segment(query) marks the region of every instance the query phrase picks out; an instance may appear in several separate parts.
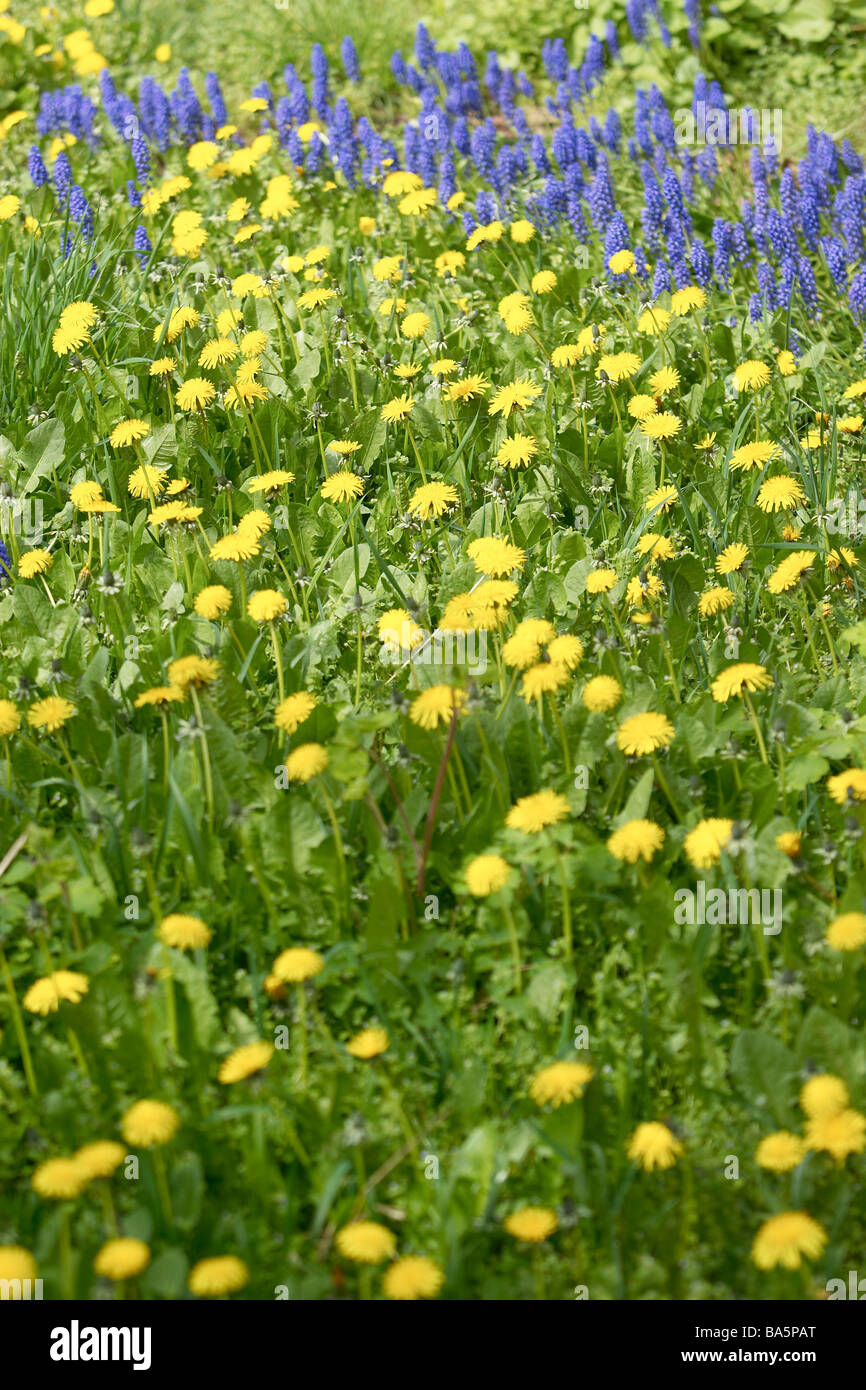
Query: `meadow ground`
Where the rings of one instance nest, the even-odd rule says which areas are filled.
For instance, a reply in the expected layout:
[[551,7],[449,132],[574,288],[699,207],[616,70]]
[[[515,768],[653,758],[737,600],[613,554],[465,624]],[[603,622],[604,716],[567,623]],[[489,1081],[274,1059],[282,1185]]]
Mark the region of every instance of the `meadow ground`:
[[864,1265],[866,793],[863,435],[866,391],[865,5],[799,0],[468,7],[437,0],[420,26],[412,6],[87,3],[76,9],[0,1],[0,247],[3,307],[0,369],[0,1280],[40,1278],[50,1299],[825,1299]]

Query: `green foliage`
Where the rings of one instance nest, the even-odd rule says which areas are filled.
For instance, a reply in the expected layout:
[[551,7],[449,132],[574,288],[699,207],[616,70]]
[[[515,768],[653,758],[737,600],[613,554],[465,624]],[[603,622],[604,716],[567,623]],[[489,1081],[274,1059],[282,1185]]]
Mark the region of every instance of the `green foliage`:
[[[612,277],[595,230],[582,267],[570,231],[519,243],[504,226],[471,249],[459,219],[320,174],[293,179],[294,208],[262,213],[269,181],[292,171],[275,141],[246,172],[194,170],[178,146],[160,155],[153,186],[181,173],[190,183],[141,216],[155,249],[143,266],[134,254],[123,142],[72,147],[73,166],[99,205],[94,240],[59,254],[69,221],[49,191],[26,193],[23,171],[33,126],[10,127],[0,158],[23,207],[1,224],[0,470],[11,574],[0,601],[0,1245],[32,1250],[50,1298],[112,1296],[93,1259],[117,1233],[147,1243],[151,1259],[122,1295],[151,1301],[192,1297],[200,1260],[233,1255],[245,1263],[240,1297],[371,1298],[384,1286],[340,1244],[359,1216],[389,1228],[400,1252],[434,1260],[449,1299],[627,1299],[802,1298],[857,1262],[866,1228],[853,1196],[862,1177],[866,1055],[862,1036],[866,697],[861,536],[832,530],[833,504],[863,480],[863,332],[821,269],[819,309],[749,318],[750,269],[652,334],[640,327],[644,286]],[[366,78],[348,97],[383,126],[417,109],[387,72],[391,47],[409,46],[417,14],[406,7],[165,5],[124,3],[92,27],[130,91],[163,41],[197,73],[223,68],[243,150],[260,130],[240,104],[258,81],[353,32]],[[629,45],[586,115],[629,109],[636,79],[686,101],[699,61],[766,107],[808,72],[839,78],[820,100],[847,106],[863,60],[842,43],[861,7],[804,0],[720,0],[698,56],[684,47],[681,8],[669,7],[674,47]],[[463,7],[432,0],[429,23],[539,77],[539,37],[560,27],[573,58],[619,4]],[[827,1238],[815,1260],[766,1272],[749,1255],[763,1222],[785,1210],[808,1210]],[[32,34],[10,54],[4,103],[34,109],[54,70],[34,49],[69,32],[32,10]],[[113,1173],[47,1192],[45,1165],[100,1140],[123,1147]],[[694,205],[700,236],[739,207],[749,152],[735,150],[717,187]],[[826,1072],[848,1088],[847,1138],[803,1109],[803,1084]],[[552,1212],[557,1228],[532,1251],[505,1224],[527,1206]],[[171,1106],[178,1130],[149,1141],[128,1120],[139,1100]],[[809,1144],[789,1170],[757,1158],[759,1143],[783,1128]],[[94,316],[69,354],[52,344],[64,308],[90,302]],[[616,195],[636,239],[642,200],[637,171],[624,158]],[[640,394],[676,422],[669,438],[654,439],[628,408]],[[627,721],[657,713],[671,724],[653,749],[629,742]],[[580,1082],[544,1096],[536,1079],[555,1063],[587,1065]],[[538,445],[526,467],[506,467],[496,455],[520,433]],[[201,212],[206,240],[177,247],[178,213]],[[525,293],[532,323],[511,333],[500,301]],[[737,389],[736,367],[757,359],[770,369],[761,389]],[[180,387],[202,377],[214,390],[200,410],[183,408]],[[512,548],[501,564],[475,561],[473,544],[493,538]],[[765,438],[777,452],[739,469],[733,451]],[[766,483],[787,477],[793,490],[779,511],[766,507]],[[788,589],[772,582],[794,552],[810,556]],[[496,393],[519,380],[535,388],[508,413]],[[227,361],[202,366],[205,345],[229,338]],[[273,620],[249,608],[262,590],[278,596]],[[726,912],[681,913],[701,892]],[[302,980],[284,952],[317,952]],[[237,407],[242,361],[259,389]],[[615,686],[609,706],[590,693],[599,675]],[[407,336],[406,313],[428,315],[421,338]],[[355,473],[355,496],[332,491],[339,472]],[[196,311],[175,335],[169,315],[181,305]],[[389,421],[387,407],[406,392],[412,409]],[[758,918],[728,909],[758,893]],[[393,282],[375,268],[389,254],[400,262]],[[743,662],[752,684],[721,688]],[[592,324],[589,345],[557,359]],[[803,351],[782,370],[792,331]],[[444,274],[444,249],[466,258]],[[140,420],[141,439],[112,435]],[[650,1161],[653,1135],[670,1165]]]

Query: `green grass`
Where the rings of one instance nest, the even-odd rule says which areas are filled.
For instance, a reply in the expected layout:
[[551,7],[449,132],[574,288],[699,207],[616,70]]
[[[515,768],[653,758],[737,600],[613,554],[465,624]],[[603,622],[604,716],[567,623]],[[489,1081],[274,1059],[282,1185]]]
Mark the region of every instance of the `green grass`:
[[[320,173],[293,179],[293,206],[261,212],[270,181],[288,172],[276,142],[249,171],[213,179],[172,147],[156,175],[190,178],[148,217],[128,208],[129,155],[119,139],[69,149],[75,176],[97,208],[95,240],[59,255],[68,220],[49,190],[29,191],[22,173],[33,128],[22,122],[3,145],[4,176],[23,202],[2,225],[1,479],[27,513],[0,508],[13,576],[0,597],[0,1275],[13,1245],[32,1252],[49,1297],[172,1299],[199,1295],[194,1266],[230,1254],[246,1266],[241,1298],[378,1299],[385,1271],[353,1262],[340,1234],[360,1216],[388,1229],[399,1252],[433,1259],[451,1299],[679,1299],[812,1298],[859,1261],[866,1229],[856,1201],[864,1160],[863,950],[856,937],[864,903],[866,664],[862,536],[833,530],[832,507],[863,475],[863,392],[862,328],[820,266],[817,314],[801,303],[751,323],[752,266],[653,334],[645,331],[646,285],[613,279],[594,230],[582,266],[571,230],[518,242],[509,231],[471,250],[458,216],[400,210],[400,200]],[[176,46],[169,69],[220,70],[246,143],[259,124],[237,108],[256,82],[299,56],[297,44],[352,28],[370,75],[352,101],[391,122],[413,106],[388,83],[387,53],[418,16],[373,12],[361,34],[342,12],[142,8],[107,17],[104,44],[129,90],[159,40]],[[487,661],[385,659],[380,621],[392,609],[426,635],[455,623],[484,634]],[[633,52],[592,101],[629,114],[633,83],[658,77],[675,104],[697,64],[679,41],[670,54]],[[676,894],[781,892],[783,929],[682,917]],[[822,1238],[796,1269],[760,1267],[753,1246],[768,1219],[807,1210]],[[519,56],[538,48],[535,12],[470,14],[435,10],[451,38],[499,33]],[[749,150],[734,148],[714,192],[698,187],[693,226],[707,240],[715,217],[737,215]],[[149,1264],[119,1288],[93,1270],[99,1251],[119,1233],[147,1243]],[[854,1112],[831,1122],[804,1109],[804,1083],[824,1071],[841,1078]],[[619,207],[637,240],[642,200],[638,171],[625,155],[613,164]],[[756,1159],[759,1143],[782,1129],[809,1143],[788,1172]],[[178,1128],[150,1142],[128,1113],[143,1098],[172,1107]],[[540,1205],[557,1224],[534,1248],[511,1234],[509,1217]],[[84,300],[95,310],[68,354],[52,344],[64,308]],[[96,1140],[120,1145],[111,1176],[87,1174],[79,1152]],[[591,1067],[547,1099],[533,1081],[556,1061]],[[639,394],[675,421],[661,442],[628,409]],[[209,942],[186,949],[164,924],[176,914],[202,919]],[[257,392],[242,410],[230,408],[253,331]],[[343,502],[321,490],[337,471],[354,471],[361,493]],[[306,980],[294,978],[283,953],[299,946],[322,957]],[[175,246],[180,212],[202,214],[202,244]],[[538,446],[525,469],[496,457],[520,433]],[[669,720],[652,751],[631,741],[646,714]],[[384,1030],[388,1045],[369,1058],[346,1046],[368,1027]],[[769,369],[760,390],[735,387],[737,366],[757,359]],[[745,662],[754,688],[726,698],[717,681]],[[511,332],[504,297],[524,293],[532,321]],[[731,70],[742,103],[765,79],[746,63]],[[202,378],[212,389],[201,410],[183,409],[182,385]],[[776,452],[740,470],[735,450],[765,439]],[[272,625],[249,602],[263,589],[285,604]],[[789,478],[789,506],[768,510],[766,483]],[[131,249],[139,220],[156,248],[143,267]],[[807,553],[799,579],[779,591],[778,566]],[[519,380],[531,387],[508,414],[498,393]],[[843,118],[847,87],[827,85],[826,108]],[[116,425],[141,420],[141,440],[111,443]],[[490,537],[512,547],[500,564],[476,551]],[[598,675],[616,684],[609,709],[592,701]],[[201,365],[206,345],[228,338],[226,361]],[[312,695],[293,728],[281,698]],[[662,1145],[669,1167],[649,1162],[646,1123]],[[413,398],[403,420],[382,417],[403,392]],[[236,1051],[266,1044],[248,1076]],[[735,569],[718,562],[734,542],[748,550]],[[824,60],[853,84],[842,48]],[[181,331],[168,332],[179,305],[195,311]],[[596,330],[563,364],[552,354]],[[442,387],[480,378],[465,400]]]

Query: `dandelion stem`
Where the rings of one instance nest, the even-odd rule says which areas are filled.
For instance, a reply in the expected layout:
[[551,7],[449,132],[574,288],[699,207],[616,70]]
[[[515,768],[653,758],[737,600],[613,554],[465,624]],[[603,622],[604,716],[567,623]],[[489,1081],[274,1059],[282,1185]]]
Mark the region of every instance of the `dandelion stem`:
[[555,695],[551,693],[550,701],[554,720],[558,730],[563,751],[564,765],[565,771],[570,778],[572,768],[572,761],[569,744],[564,726],[556,702]]
[[802,614],[808,642],[815,664],[815,669],[817,673],[822,669],[822,664],[815,645],[813,628],[808,613],[808,607],[800,595],[799,605]]
[[213,828],[214,810],[214,796],[211,764],[207,734],[201,704],[198,693],[194,685],[190,685],[189,689],[195,712],[198,726],[201,731],[202,758],[209,827]]
[[415,440],[414,433],[407,421],[406,431],[408,437],[411,443],[423,482],[426,486],[427,480],[422,460]]
[[619,430],[622,431],[622,420],[617,400],[612,385],[609,384],[609,389],[617,420],[617,425]]
[[675,817],[678,821],[681,819],[678,807],[672,796],[665,778],[662,772],[657,756],[653,752],[652,757],[656,778],[668,802]]
[[701,339],[705,363],[706,375],[705,383],[708,388],[711,383],[711,366],[709,348],[707,340],[696,314],[693,309],[691,315]]
[[4,952],[0,946],[0,971],[10,1004],[14,1028],[20,1049],[25,1076],[30,1093],[34,1098],[38,1098],[39,1092],[28,1041],[13,979]]
[[306,997],[304,981],[299,981],[296,987],[296,993],[298,1017],[299,1051],[300,1057],[299,1078],[301,1086],[306,1085],[308,1060],[308,1044],[306,1010]]
[[762,761],[766,766],[769,762],[765,742],[763,737],[758,719],[749,693],[744,688],[743,693],[743,701],[756,734],[760,754]]
[[163,944],[163,973],[167,1023],[169,1039],[172,1052],[177,1053],[177,1025],[176,1002],[174,992],[174,984],[170,953],[167,946]]
[[349,893],[347,869],[343,843],[339,825],[331,799],[322,781],[319,781],[318,786],[332,828],[340,873],[342,896],[343,905],[348,906],[348,897]]
[[271,640],[277,676],[279,699],[281,703],[285,698],[285,685],[281,646],[278,637],[275,623],[272,620],[269,624]]
[[502,908],[508,930],[510,946],[513,964],[515,993],[522,993],[522,961],[518,931],[512,911],[507,903],[503,902]]
[[171,749],[167,714],[163,707],[159,710],[162,726],[164,767],[163,772],[163,790],[166,795],[168,790],[171,767]]
[[[818,602],[816,606],[816,612],[826,640],[833,667],[834,672],[838,677],[840,670],[834,643],[825,619],[822,609],[822,603]],[[812,598],[811,590],[806,586],[807,591]]]
[[90,1075],[80,1042],[75,1032],[72,1027],[67,1025],[67,1039],[69,1043],[70,1049],[83,1076],[89,1083],[90,1079]]
[[446,772],[447,765],[455,734],[458,711],[456,707],[453,711],[448,734],[438,772],[427,820],[424,841],[418,864],[417,890],[419,897],[423,897],[425,870]]
[[65,1302],[74,1299],[75,1287],[73,1259],[70,1235],[70,1215],[71,1207],[68,1202],[63,1202],[58,1231],[58,1248],[61,1273],[61,1283]]
[[573,952],[573,930],[569,888],[564,854],[560,852],[558,856],[558,867],[561,886],[562,900],[563,935],[564,952],[567,959],[571,959]]
[[174,1219],[164,1157],[159,1149],[155,1149],[153,1153],[153,1160],[156,1185],[163,1215],[166,1225],[170,1227],[174,1225]]

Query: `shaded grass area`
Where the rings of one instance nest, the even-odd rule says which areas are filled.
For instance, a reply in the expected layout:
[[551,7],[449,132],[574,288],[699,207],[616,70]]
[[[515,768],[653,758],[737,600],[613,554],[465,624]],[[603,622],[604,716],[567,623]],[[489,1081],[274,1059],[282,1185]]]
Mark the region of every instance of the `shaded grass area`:
[[[601,0],[586,11],[567,0],[513,6],[500,0],[476,9],[453,0],[432,0],[421,8],[402,0],[362,7],[348,0],[250,0],[244,7],[222,0],[193,0],[182,8],[163,0],[145,0],[135,6],[138,56],[167,41],[173,46],[172,73],[181,61],[195,72],[217,71],[229,97],[245,97],[256,83],[266,79],[282,92],[282,70],[289,61],[306,71],[311,46],[318,41],[337,65],[341,38],[351,34],[360,57],[364,82],[355,92],[357,109],[371,110],[383,124],[418,105],[410,91],[395,84],[388,64],[395,48],[410,57],[416,25],[424,21],[438,40],[452,47],[466,41],[482,64],[488,50],[495,49],[504,65],[524,67],[532,78],[538,76],[542,38],[563,35],[574,61],[581,61],[590,32],[601,34],[609,18],[623,27],[623,6],[615,0]],[[837,23],[829,39],[805,44],[782,34],[771,15],[750,24],[748,45],[739,31],[721,38],[709,27],[710,41],[699,54],[680,41],[667,51],[656,41],[650,52],[626,41],[620,91],[608,87],[619,110],[630,106],[635,83],[658,82],[686,105],[690,100],[694,74],[701,68],[719,79],[735,105],[782,109],[786,158],[799,158],[804,151],[808,124],[860,145],[866,136],[866,106],[862,100],[866,70],[866,52],[854,7],[838,7]],[[673,34],[682,40],[685,20],[680,3],[665,6]]]

